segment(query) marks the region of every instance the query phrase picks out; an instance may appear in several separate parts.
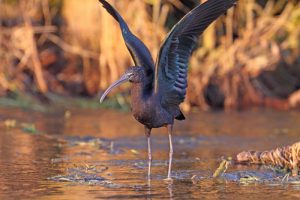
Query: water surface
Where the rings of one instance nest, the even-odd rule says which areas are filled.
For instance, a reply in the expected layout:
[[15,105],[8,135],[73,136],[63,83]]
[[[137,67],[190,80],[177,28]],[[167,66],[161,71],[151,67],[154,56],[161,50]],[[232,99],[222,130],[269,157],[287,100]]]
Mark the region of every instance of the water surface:
[[[143,132],[143,126],[139,124],[132,118],[131,114],[114,111],[96,110],[70,110],[71,115],[66,118],[64,110],[51,113],[30,112],[14,109],[0,108],[0,199],[102,199],[106,198],[117,199],[121,198],[126,199],[142,198],[147,199],[293,199],[300,198],[300,185],[296,183],[283,183],[273,180],[278,174],[267,168],[258,166],[231,166],[223,178],[213,179],[211,176],[220,163],[222,157],[234,156],[238,152],[246,150],[265,150],[294,143],[299,141],[300,125],[300,112],[282,112],[263,110],[259,110],[239,112],[208,112],[189,114],[185,122],[177,122],[174,129],[174,156],[173,173],[174,181],[172,185],[163,181],[167,174],[168,142],[167,134],[165,128],[154,130],[152,135],[153,145],[153,164],[151,181],[147,182],[147,156],[146,139]],[[236,177],[245,172],[254,173],[266,181],[256,181],[245,184],[238,181]],[[22,123],[35,124],[39,134],[25,131]],[[13,119],[17,122],[15,128],[8,128],[3,124],[8,119]],[[196,174],[197,181],[190,180]]]

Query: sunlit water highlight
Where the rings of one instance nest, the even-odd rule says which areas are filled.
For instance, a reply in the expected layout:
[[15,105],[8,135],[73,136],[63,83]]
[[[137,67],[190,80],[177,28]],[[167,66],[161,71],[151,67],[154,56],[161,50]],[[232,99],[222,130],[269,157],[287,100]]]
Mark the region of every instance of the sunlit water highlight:
[[[173,170],[174,184],[168,184],[163,181],[167,174],[168,142],[166,130],[162,129],[155,130],[152,136],[154,156],[151,181],[147,182],[147,156],[146,139],[143,134],[143,127],[135,121],[130,114],[113,111],[71,110],[71,116],[66,118],[64,112],[46,113],[37,113],[1,108],[0,113],[0,199],[93,199],[116,198],[131,199],[137,198],[150,199],[294,199],[300,198],[300,186],[297,182],[283,183],[275,180],[279,175],[267,168],[256,166],[231,166],[224,177],[216,179],[211,178],[214,171],[218,166],[222,156],[233,156],[240,151],[253,149],[258,150],[265,150],[299,141],[300,125],[300,113],[295,112],[253,111],[222,113],[200,113],[188,115],[186,121],[177,123],[175,127],[174,144],[175,149]],[[26,133],[17,124],[22,123],[34,123],[41,134]],[[259,177],[261,181],[242,183],[238,180],[244,174]],[[15,119],[17,123],[16,128],[6,128],[3,122],[8,119]],[[197,181],[190,180],[196,174]]]

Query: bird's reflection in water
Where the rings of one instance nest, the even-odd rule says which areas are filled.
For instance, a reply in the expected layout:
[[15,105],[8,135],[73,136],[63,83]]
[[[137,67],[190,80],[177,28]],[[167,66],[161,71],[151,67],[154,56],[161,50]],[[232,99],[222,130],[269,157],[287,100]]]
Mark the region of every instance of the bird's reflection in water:
[[[148,200],[152,199],[152,190],[151,183],[151,179],[152,178],[148,177],[147,188],[147,195],[146,199]],[[172,200],[173,200],[174,195],[173,192],[173,182],[169,182],[168,184],[167,182],[167,187],[166,187],[168,191],[169,199]]]
[[169,194],[169,199],[172,200],[173,200],[173,185],[171,182],[170,185],[169,183],[167,187]]
[[151,184],[151,178],[152,177],[148,176],[148,180],[147,187],[148,185],[147,195],[147,199],[152,199],[152,194],[151,189],[152,191]]

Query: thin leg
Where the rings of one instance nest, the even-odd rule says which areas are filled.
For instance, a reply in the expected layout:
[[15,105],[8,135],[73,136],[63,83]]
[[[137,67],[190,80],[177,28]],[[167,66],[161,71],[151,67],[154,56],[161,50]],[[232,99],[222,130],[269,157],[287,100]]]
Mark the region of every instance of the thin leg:
[[148,141],[148,177],[150,180],[151,172],[151,168],[152,160],[151,145],[151,139],[149,135],[147,139]]
[[151,177],[151,167],[152,159],[151,144],[151,139],[150,137],[151,133],[151,129],[150,129],[146,127],[145,128],[145,133],[147,138],[148,146],[148,179],[152,178]]
[[172,137],[172,133],[173,125],[167,125],[167,127],[169,138],[169,147],[170,147],[169,151],[170,149],[169,154],[169,160],[168,175],[167,180],[171,181],[172,180],[171,175],[172,162],[173,152]]

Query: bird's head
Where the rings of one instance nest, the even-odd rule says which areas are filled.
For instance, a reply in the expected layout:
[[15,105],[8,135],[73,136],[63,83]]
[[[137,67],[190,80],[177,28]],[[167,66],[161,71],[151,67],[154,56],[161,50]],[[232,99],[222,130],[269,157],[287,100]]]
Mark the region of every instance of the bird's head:
[[144,77],[144,69],[141,67],[135,66],[130,68],[129,68],[121,78],[109,86],[106,90],[102,95],[100,99],[100,103],[102,103],[104,99],[111,90],[119,85],[128,81],[132,83],[139,83],[143,81]]

